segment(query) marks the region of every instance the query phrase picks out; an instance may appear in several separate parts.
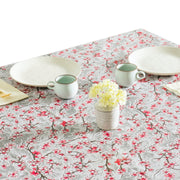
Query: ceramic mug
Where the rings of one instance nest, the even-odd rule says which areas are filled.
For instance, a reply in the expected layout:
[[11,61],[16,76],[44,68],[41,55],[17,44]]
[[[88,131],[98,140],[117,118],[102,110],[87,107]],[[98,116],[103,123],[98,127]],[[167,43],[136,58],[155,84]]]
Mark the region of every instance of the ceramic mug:
[[76,76],[68,74],[64,74],[62,75],[58,75],[60,76],[56,77],[55,81],[49,81],[47,85],[47,86],[49,89],[53,89],[54,90],[56,95],[63,99],[70,99],[72,98],[77,94],[78,90],[78,85]]
[[115,74],[116,82],[120,85],[125,87],[129,87],[130,86],[138,80],[144,79],[145,77],[145,73],[143,71],[139,71],[137,70],[137,66],[134,64],[130,63],[126,63],[124,64],[120,64],[116,67]]

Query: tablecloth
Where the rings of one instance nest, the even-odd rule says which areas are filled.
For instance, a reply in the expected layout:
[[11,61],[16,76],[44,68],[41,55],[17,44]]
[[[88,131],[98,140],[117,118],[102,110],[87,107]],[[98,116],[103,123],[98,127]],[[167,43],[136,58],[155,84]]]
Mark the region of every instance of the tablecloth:
[[171,46],[178,47],[177,45],[143,29],[138,29],[133,31],[113,36],[49,54],[46,56],[58,56],[70,59],[78,62],[81,66],[82,71],[78,81],[79,85],[79,90],[77,95],[74,99],[68,100],[63,100],[57,97],[52,90],[45,88],[31,87],[25,86],[16,82],[10,78],[9,71],[12,65],[0,67],[0,77],[4,80],[23,92],[28,94],[29,98],[16,103],[0,107],[0,179],[66,179],[84,179],[88,180],[115,179],[132,180],[137,179],[146,180],[180,179],[180,104],[180,98],[162,87],[165,83],[174,82],[180,79],[180,75],[169,76],[165,77],[160,76],[148,75],[145,79],[140,81],[129,88],[124,88],[127,92],[127,103],[120,113],[118,129],[110,131],[104,131],[98,128],[95,121],[94,108],[94,102],[88,96],[89,89],[92,84],[107,79],[115,80],[114,71],[117,64],[128,61],[128,56],[134,51],[143,47],[158,46]]

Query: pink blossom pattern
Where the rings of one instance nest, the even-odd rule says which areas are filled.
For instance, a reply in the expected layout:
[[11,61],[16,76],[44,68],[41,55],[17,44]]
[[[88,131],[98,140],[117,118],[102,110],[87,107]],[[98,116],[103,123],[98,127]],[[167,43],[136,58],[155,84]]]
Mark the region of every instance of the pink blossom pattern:
[[119,179],[156,180],[161,180],[180,179],[180,99],[163,87],[163,83],[171,83],[180,80],[180,75],[165,77],[149,75],[143,80],[126,89],[128,94],[127,104],[121,112],[119,119],[119,125],[117,130],[109,131],[100,130],[96,125],[94,111],[94,102],[88,98],[89,89],[92,84],[107,78],[114,81],[114,69],[118,63],[127,62],[129,54],[138,49],[150,46],[179,46],[147,31],[142,29],[133,31],[60,51],[49,54],[51,56],[59,56],[73,60],[81,64],[82,72],[79,78],[79,91],[76,97],[70,100],[62,100],[57,97],[54,92],[45,88],[37,88],[25,86],[14,81],[10,78],[9,71],[12,65],[0,67],[0,77],[19,89],[29,95],[28,99],[8,105],[0,107],[0,179],[46,179],[50,180],[61,179],[106,179],[115,180]]

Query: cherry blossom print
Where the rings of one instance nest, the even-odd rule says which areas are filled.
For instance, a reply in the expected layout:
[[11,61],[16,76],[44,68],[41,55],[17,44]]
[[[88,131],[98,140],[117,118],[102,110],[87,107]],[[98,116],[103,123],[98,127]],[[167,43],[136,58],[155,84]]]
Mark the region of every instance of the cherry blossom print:
[[121,110],[119,118],[119,124],[117,130],[107,131],[99,129],[96,124],[94,110],[95,101],[88,97],[89,90],[93,83],[98,83],[106,78],[115,81],[115,69],[117,64],[128,62],[129,55],[136,50],[146,47],[161,46],[167,46],[180,47],[173,43],[166,40],[143,29],[139,29],[133,31],[96,41],[48,54],[47,56],[61,57],[72,60],[80,64],[82,71],[78,79],[79,90],[75,98],[68,100],[64,100],[57,97],[51,89],[26,86],[16,82],[10,77],[9,72],[12,65],[0,67],[0,77],[4,80],[28,95],[29,98],[15,103],[0,107],[0,179],[49,180],[105,179],[112,180],[126,179],[133,180],[176,180],[180,178],[180,98],[167,90],[163,85],[167,83],[175,82],[180,80],[180,74],[172,76],[156,76],[148,74],[145,79],[139,81],[128,88],[124,88],[127,92],[127,103]]

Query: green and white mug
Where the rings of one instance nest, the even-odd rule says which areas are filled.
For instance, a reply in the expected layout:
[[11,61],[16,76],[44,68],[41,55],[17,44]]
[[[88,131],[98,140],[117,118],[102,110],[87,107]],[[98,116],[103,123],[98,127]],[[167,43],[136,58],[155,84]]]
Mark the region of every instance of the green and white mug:
[[145,72],[141,71],[139,71],[137,70],[137,66],[134,64],[130,63],[126,63],[124,64],[120,64],[116,67],[115,74],[115,78],[117,83],[121,86],[128,87],[135,83],[138,80],[144,79],[146,75],[145,76]]
[[69,74],[62,74],[64,75],[60,75],[54,79],[56,80],[54,81],[49,81],[47,85],[47,86],[49,89],[53,89],[56,95],[63,99],[70,99],[72,98],[77,94],[78,90],[78,84],[76,76]]

